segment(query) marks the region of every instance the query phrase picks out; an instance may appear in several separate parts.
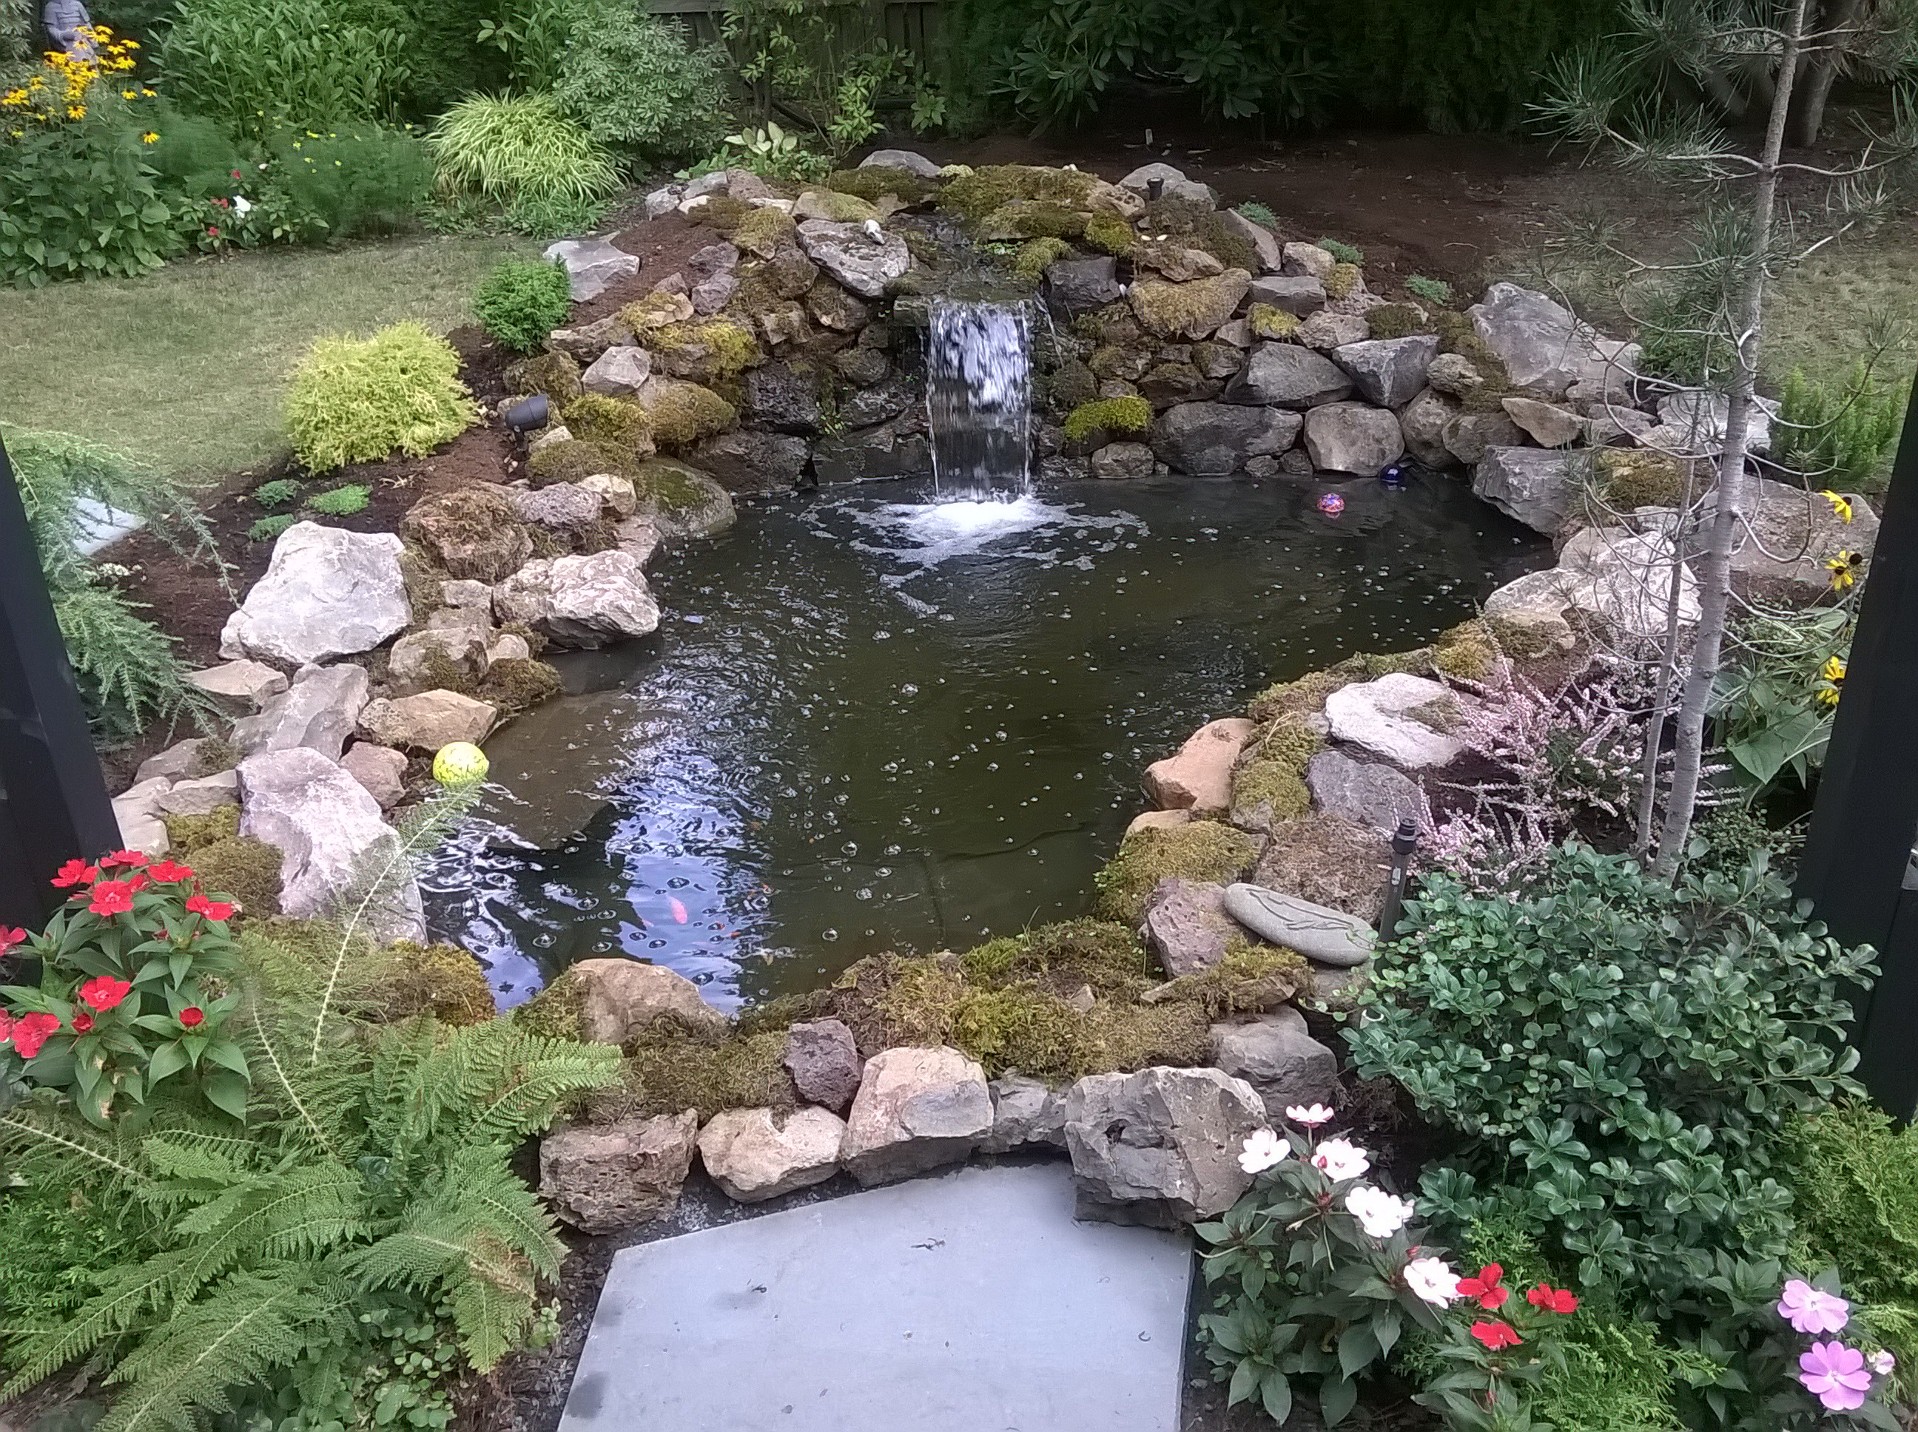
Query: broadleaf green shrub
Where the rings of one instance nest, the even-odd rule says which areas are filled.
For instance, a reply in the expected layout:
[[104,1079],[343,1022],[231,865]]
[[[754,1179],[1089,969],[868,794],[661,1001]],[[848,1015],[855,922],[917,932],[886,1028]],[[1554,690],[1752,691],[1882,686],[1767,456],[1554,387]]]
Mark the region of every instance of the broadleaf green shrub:
[[1346,1031],[1360,1077],[1397,1080],[1424,1116],[1459,1136],[1457,1151],[1423,1180],[1426,1199],[1461,1223],[1508,1204],[1536,1220],[1547,1255],[1576,1266],[1584,1283],[1608,1279],[1666,1306],[1721,1253],[1758,1259],[1783,1254],[1790,1228],[1790,1195],[1773,1175],[1774,1157],[1788,1124],[1855,1090],[1845,1032],[1851,1013],[1844,991],[1868,985],[1876,973],[1869,950],[1847,950],[1796,914],[1789,889],[1759,856],[1736,879],[1688,873],[1674,889],[1648,876],[1634,861],[1572,844],[1553,849],[1540,872],[1511,897],[1473,894],[1450,875],[1428,876],[1397,941],[1381,950],[1361,1021]]
[[559,73],[551,93],[560,110],[604,147],[647,162],[679,163],[704,156],[727,132],[727,58],[717,47],[689,44],[677,27],[627,0],[578,0],[569,38],[559,61]]
[[326,472],[352,462],[379,461],[396,451],[418,457],[459,435],[479,417],[477,407],[459,377],[460,360],[452,346],[411,321],[384,328],[369,338],[329,337],[316,340],[297,367],[285,402],[285,415],[295,455],[313,472]]
[[443,186],[477,192],[504,203],[519,197],[588,200],[606,197],[618,187],[618,175],[605,148],[575,121],[567,117],[550,95],[473,95],[448,109],[428,138]]
[[547,335],[565,322],[571,307],[570,280],[563,266],[547,262],[508,259],[493,269],[481,283],[474,298],[474,312],[487,333],[514,350],[527,353],[538,347]]

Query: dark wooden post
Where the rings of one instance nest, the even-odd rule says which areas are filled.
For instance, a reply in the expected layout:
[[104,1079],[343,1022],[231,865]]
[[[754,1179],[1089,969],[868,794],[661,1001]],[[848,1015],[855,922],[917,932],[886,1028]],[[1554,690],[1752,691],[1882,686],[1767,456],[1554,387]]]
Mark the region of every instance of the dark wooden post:
[[64,862],[74,857],[93,858],[119,846],[119,834],[80,697],[4,445],[0,443],[0,925],[39,925],[59,900],[47,881]]
[[1915,387],[1890,483],[1800,871],[1797,889],[1840,941],[1877,947],[1883,974],[1862,1008],[1855,1038],[1861,1054],[1860,1076],[1887,1111],[1907,1121],[1918,1112],[1918,890],[1911,876],[1913,840],[1918,836],[1918,394]]

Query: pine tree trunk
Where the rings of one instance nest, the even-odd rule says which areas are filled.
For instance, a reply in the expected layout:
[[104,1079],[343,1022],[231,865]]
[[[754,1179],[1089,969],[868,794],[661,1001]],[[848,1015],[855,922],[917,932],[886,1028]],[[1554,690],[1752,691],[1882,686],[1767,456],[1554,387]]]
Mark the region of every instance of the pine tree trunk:
[[1730,603],[1730,559],[1740,525],[1744,493],[1749,420],[1753,410],[1778,182],[1778,170],[1804,38],[1808,0],[1793,0],[1764,142],[1753,202],[1748,268],[1731,315],[1736,355],[1723,450],[1718,466],[1716,510],[1707,544],[1695,568],[1701,612],[1690,667],[1678,711],[1673,781],[1654,870],[1671,876],[1685,851],[1700,785],[1708,710],[1719,668]]
[[1658,768],[1665,729],[1671,715],[1671,689],[1682,641],[1681,609],[1686,569],[1683,550],[1683,526],[1695,503],[1695,470],[1688,462],[1678,509],[1679,518],[1672,533],[1672,564],[1668,592],[1667,621],[1661,644],[1654,704],[1648,716],[1635,821],[1634,854],[1643,861],[1651,850],[1655,836],[1654,821],[1658,789]]
[[1832,0],[1829,11],[1818,20],[1822,35],[1820,43],[1809,50],[1806,76],[1792,128],[1792,143],[1801,147],[1816,144],[1822,130],[1828,98],[1850,43],[1850,30],[1861,8],[1861,0]]

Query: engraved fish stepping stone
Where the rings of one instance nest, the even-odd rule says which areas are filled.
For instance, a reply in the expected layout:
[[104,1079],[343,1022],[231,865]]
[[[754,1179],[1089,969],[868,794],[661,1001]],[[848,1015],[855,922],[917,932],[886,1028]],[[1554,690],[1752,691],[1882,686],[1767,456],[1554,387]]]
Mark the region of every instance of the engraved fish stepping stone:
[[1372,955],[1376,937],[1371,927],[1351,916],[1282,892],[1239,882],[1226,888],[1222,902],[1226,913],[1267,942],[1289,948],[1311,960],[1338,968],[1353,968],[1366,962]]

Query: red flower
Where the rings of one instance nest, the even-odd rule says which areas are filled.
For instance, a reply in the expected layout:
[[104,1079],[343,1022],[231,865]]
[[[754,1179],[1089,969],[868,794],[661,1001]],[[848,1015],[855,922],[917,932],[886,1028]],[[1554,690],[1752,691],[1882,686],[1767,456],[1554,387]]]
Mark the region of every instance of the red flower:
[[217,237],[220,232],[219,226],[209,225],[206,230],[207,234],[211,236]]
[[1527,1291],[1527,1300],[1532,1306],[1555,1313],[1568,1315],[1577,1311],[1578,1299],[1569,1289],[1555,1289],[1545,1282]]
[[98,878],[100,872],[97,868],[77,859],[68,860],[52,880],[52,885],[57,888],[68,888],[85,883],[90,883]]
[[141,852],[129,850],[120,850],[103,857],[100,863],[103,869],[110,869],[118,867],[140,868],[147,864],[147,857]]
[[1503,1321],[1476,1321],[1470,1329],[1471,1335],[1489,1350],[1496,1351],[1518,1345],[1523,1341],[1514,1329]]
[[49,1038],[58,1031],[60,1024],[58,1017],[50,1013],[34,1012],[21,1017],[13,1024],[12,1041],[15,1049],[23,1059],[30,1059],[36,1056]]
[[0,927],[0,954],[4,954],[8,950],[24,942],[27,938],[27,933],[24,929],[16,928]]
[[196,1028],[204,1022],[205,1014],[201,1008],[196,1006],[188,1006],[180,1011],[178,1018],[181,1025],[186,1028]]
[[1458,1291],[1461,1296],[1475,1298],[1484,1310],[1497,1310],[1509,1299],[1510,1289],[1501,1286],[1503,1271],[1501,1264],[1489,1264],[1481,1267],[1476,1277],[1461,1279],[1458,1284]]
[[143,890],[151,883],[148,873],[144,870],[136,870],[130,874],[125,882],[130,891],[137,892]]
[[204,893],[197,893],[186,901],[186,908],[189,912],[196,913],[213,922],[221,922],[230,918],[234,911],[234,906],[229,903],[210,900]]
[[94,887],[88,908],[91,913],[102,916],[109,916],[130,912],[133,907],[134,886],[129,883],[105,881]]
[[229,201],[223,197],[215,196],[212,202],[217,206],[223,209],[230,207]]
[[237,180],[244,178],[241,170],[235,169],[230,171],[231,177]]
[[147,872],[153,880],[163,883],[180,883],[192,880],[196,873],[188,866],[175,863],[169,859],[151,866]]
[[93,1017],[84,1013],[79,1013],[74,1015],[71,1021],[71,1026],[75,1033],[82,1034],[90,1032],[94,1027]]
[[96,1012],[105,1013],[119,1006],[125,999],[132,989],[131,983],[111,976],[101,975],[88,980],[81,985],[78,992],[80,1000]]

